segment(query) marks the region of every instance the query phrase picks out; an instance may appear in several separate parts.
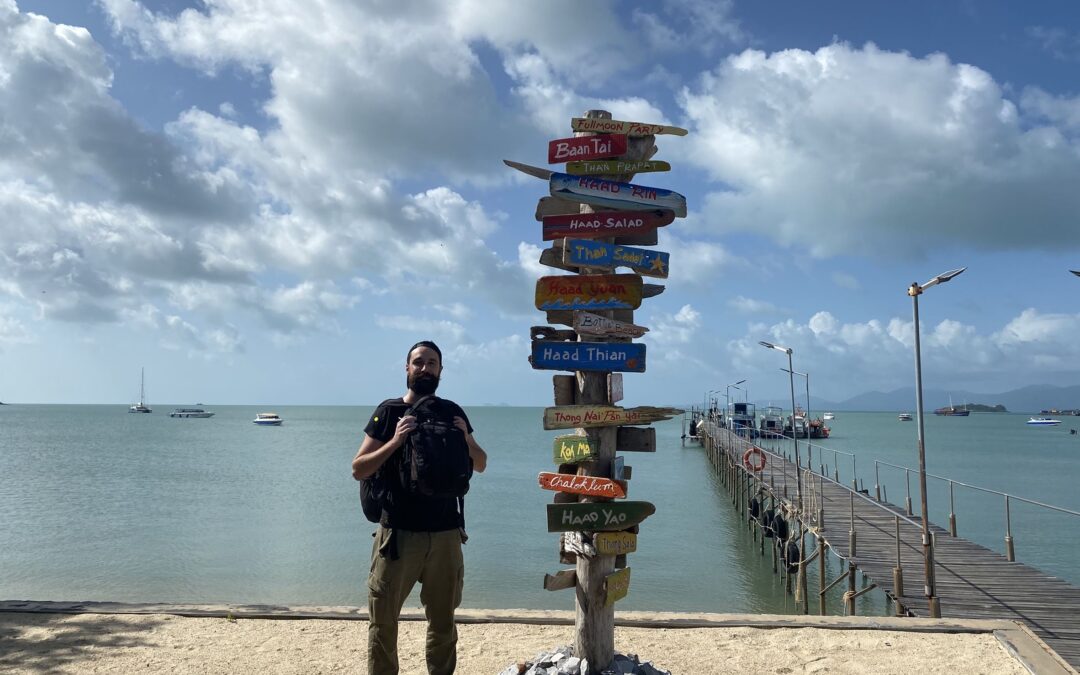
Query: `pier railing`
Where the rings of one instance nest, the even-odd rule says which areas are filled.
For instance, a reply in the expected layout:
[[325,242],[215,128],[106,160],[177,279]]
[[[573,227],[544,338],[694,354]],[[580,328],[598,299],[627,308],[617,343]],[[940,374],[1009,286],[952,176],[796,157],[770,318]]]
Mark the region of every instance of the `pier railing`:
[[[948,529],[950,534],[956,538],[958,532],[956,512],[955,490],[957,486],[984,493],[1002,497],[1004,510],[1004,535],[1005,555],[1009,561],[1015,561],[1015,551],[1012,530],[1012,502],[1018,502],[1079,518],[1080,512],[980,486],[974,485],[927,472],[926,477],[948,483],[949,501]],[[918,475],[917,469],[875,460],[875,494],[877,499],[881,501],[884,487],[880,479],[880,467],[884,466],[904,471],[906,489],[905,506],[907,514],[913,515],[910,485],[912,472]]]
[[[1074,510],[982,486],[972,484],[928,472],[927,477],[947,486],[949,502],[948,525],[947,529],[951,536],[958,536],[958,522],[956,492],[957,487],[984,494],[1000,497],[1003,517],[1002,524],[1004,548],[1004,554],[1009,561],[1016,561],[1013,513],[1014,503],[1020,503],[1073,518],[1080,517],[1080,512]],[[824,476],[831,474],[833,483],[841,484],[841,464],[846,465],[850,462],[850,487],[864,498],[869,492],[857,472],[855,454],[833,449],[800,436],[799,444],[806,444],[806,451],[799,453],[803,468]],[[874,498],[879,502],[889,502],[886,486],[882,479],[882,466],[903,473],[904,485],[904,498],[902,506],[909,517],[922,516],[913,511],[912,479],[918,480],[918,469],[874,459],[874,479],[873,488]],[[776,434],[770,438],[757,438],[758,446],[766,448],[793,463],[795,459],[790,451],[794,440],[790,435]],[[980,517],[985,515],[987,509],[975,506]],[[776,444],[770,444],[769,440],[775,440]],[[1080,521],[1074,521],[1079,527]],[[848,469],[844,466],[845,475]]]

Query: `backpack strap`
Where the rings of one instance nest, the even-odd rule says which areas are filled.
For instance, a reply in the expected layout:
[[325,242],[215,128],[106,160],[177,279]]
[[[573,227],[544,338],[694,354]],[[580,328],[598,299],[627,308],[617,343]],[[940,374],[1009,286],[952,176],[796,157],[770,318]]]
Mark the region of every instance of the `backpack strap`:
[[414,413],[415,410],[421,403],[430,398],[435,398],[434,394],[427,394],[429,395],[424,395],[417,399],[405,412],[402,416],[408,416]]

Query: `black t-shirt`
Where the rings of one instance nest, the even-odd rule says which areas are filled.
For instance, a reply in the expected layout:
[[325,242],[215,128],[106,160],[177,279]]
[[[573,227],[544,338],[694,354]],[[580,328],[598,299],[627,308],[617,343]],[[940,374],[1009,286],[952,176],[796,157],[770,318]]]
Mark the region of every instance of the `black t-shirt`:
[[[459,512],[456,498],[430,498],[405,493],[399,481],[401,452],[399,447],[379,469],[392,489],[386,509],[389,527],[413,531],[433,532],[454,529],[462,526],[462,518]],[[367,435],[384,443],[392,439],[398,423],[410,406],[400,398],[384,400],[377,406],[364,430]],[[464,411],[455,402],[435,397],[423,406],[449,423],[456,417],[463,418],[470,434],[473,429]]]

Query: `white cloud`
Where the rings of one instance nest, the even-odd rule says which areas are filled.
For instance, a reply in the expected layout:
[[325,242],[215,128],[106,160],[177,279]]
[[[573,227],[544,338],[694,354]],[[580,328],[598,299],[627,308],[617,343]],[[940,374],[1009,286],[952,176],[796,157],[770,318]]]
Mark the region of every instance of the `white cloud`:
[[417,339],[429,339],[423,336],[444,337],[449,337],[456,341],[460,341],[465,334],[465,328],[461,324],[451,321],[425,318],[403,315],[376,315],[375,323],[378,327],[412,333],[421,336]]
[[842,288],[850,290],[859,290],[861,286],[858,280],[852,275],[841,272],[834,272],[831,276],[833,283]]
[[8,344],[32,343],[33,337],[23,323],[17,318],[0,314],[0,345]]
[[737,312],[748,314],[762,314],[775,313],[781,310],[773,304],[768,302],[745,297],[740,295],[728,300],[726,304]]
[[690,305],[686,303],[673,315],[659,313],[653,314],[649,322],[650,331],[645,335],[645,340],[659,345],[672,344],[687,344],[691,342],[701,325],[701,313]]
[[[1080,229],[1072,224],[1079,209],[1080,139],[1067,128],[1035,124],[985,71],[935,54],[922,59],[869,46],[859,49],[836,43],[814,52],[794,49],[768,54],[751,50],[730,57],[682,93],[681,102],[693,123],[696,142],[689,148],[692,160],[726,188],[708,195],[703,210],[713,214],[720,230],[759,232],[818,256],[852,253],[871,255],[915,255],[947,245],[973,245],[988,249],[1059,247],[1080,242]],[[1047,105],[1030,112],[1045,116]]]

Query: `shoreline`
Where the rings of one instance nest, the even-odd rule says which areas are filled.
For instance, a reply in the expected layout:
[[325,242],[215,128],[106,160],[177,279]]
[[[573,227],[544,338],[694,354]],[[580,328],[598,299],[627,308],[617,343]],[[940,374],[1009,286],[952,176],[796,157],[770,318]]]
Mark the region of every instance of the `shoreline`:
[[[54,672],[125,672],[135,667],[153,672],[192,669],[211,673],[258,669],[267,673],[318,672],[366,672],[366,609],[354,607],[68,602],[0,601],[0,667],[17,672],[38,672],[46,665]],[[616,650],[634,653],[673,673],[744,672],[894,672],[1077,673],[1025,626],[1011,621],[830,616],[639,612],[616,612]],[[558,610],[464,610],[458,610],[460,673],[496,673],[518,659],[531,659],[540,651],[573,643],[574,612]],[[423,668],[423,611],[409,608],[402,612],[400,647],[403,673]]]

